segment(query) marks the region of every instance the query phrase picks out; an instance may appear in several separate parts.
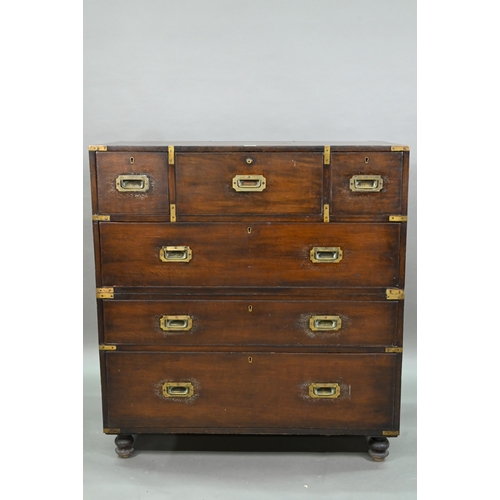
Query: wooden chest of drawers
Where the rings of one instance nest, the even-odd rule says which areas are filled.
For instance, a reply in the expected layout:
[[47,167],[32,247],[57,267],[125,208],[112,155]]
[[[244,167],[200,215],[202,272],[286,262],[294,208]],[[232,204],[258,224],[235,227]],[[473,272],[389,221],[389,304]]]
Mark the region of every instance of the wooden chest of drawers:
[[221,143],[119,144],[89,147],[91,173],[104,433],[116,435],[117,454],[124,458],[132,454],[134,435],[142,433],[166,433],[366,435],[369,453],[377,461],[388,455],[388,437],[399,434],[409,147],[383,143],[347,144],[294,143],[252,144]]

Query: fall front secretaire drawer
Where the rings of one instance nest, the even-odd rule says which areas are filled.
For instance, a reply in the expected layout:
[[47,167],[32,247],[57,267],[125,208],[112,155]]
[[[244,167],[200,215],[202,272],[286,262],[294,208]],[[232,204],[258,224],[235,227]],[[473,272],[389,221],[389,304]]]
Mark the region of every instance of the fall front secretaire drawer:
[[108,427],[138,427],[182,429],[204,429],[226,427],[237,428],[321,428],[332,430],[378,429],[383,430],[398,429],[399,418],[395,410],[398,406],[399,390],[398,373],[402,354],[301,354],[252,352],[214,353],[167,353],[121,352],[105,352],[106,388],[108,399],[106,414]]
[[387,223],[329,223],[276,224],[268,223],[212,223],[208,224],[188,223],[124,223],[102,222],[100,226],[100,252],[102,284],[109,286],[242,286],[248,287],[267,286],[400,287],[403,283],[403,269],[401,251],[401,224]]
[[279,215],[318,215],[322,214],[323,176],[323,153],[305,152],[278,152],[274,153],[252,152],[229,152],[227,153],[177,153],[176,158],[176,199],[178,215]]

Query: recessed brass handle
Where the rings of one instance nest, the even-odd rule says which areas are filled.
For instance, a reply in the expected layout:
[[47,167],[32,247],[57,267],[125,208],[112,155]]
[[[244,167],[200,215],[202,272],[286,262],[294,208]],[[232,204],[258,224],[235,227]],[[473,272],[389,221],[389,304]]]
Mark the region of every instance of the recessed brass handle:
[[266,178],[262,175],[236,175],[232,180],[232,184],[233,188],[238,192],[259,192],[263,191],[266,187]]
[[309,326],[312,331],[337,331],[341,328],[342,324],[342,319],[338,316],[312,316],[310,319]]
[[337,263],[341,261],[343,257],[343,253],[340,247],[313,247],[310,252],[310,260],[314,263]]
[[189,246],[163,246],[160,250],[159,256],[161,261],[166,262],[182,262],[186,263],[192,260],[192,252]]
[[178,398],[180,397],[185,398],[192,397],[194,393],[194,388],[191,382],[165,382],[162,386],[162,393],[164,397],[169,398]]
[[149,178],[145,175],[121,175],[116,178],[116,189],[121,192],[145,192],[149,190]]
[[382,190],[383,186],[383,178],[379,175],[353,175],[350,180],[350,187],[351,191],[356,192],[378,192]]
[[164,331],[189,331],[192,327],[192,318],[187,315],[165,315],[160,318],[160,328]]
[[338,383],[313,383],[309,385],[309,396],[313,398],[327,398],[332,399],[340,397],[340,387]]

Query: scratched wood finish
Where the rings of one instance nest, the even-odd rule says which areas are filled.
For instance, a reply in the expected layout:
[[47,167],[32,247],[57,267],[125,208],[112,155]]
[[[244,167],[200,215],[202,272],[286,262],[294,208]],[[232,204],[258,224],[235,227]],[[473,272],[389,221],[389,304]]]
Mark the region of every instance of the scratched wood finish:
[[[104,214],[126,213],[137,214],[169,214],[168,187],[167,154],[161,153],[133,152],[129,153],[119,152],[97,152],[96,157],[97,187],[98,195],[98,212]],[[149,190],[145,192],[119,192],[116,187],[116,180],[118,176],[131,174],[140,175],[146,175],[149,180]]]
[[[395,379],[399,363],[397,354],[315,354],[247,353],[167,353],[113,352],[106,355],[108,402],[107,425],[113,427],[197,428],[202,427],[221,428],[256,427],[269,428],[286,426],[298,428],[324,428],[326,433],[329,428],[357,429],[364,428],[392,429],[398,424],[394,409],[397,396]],[[166,382],[190,382],[195,389],[191,398],[164,398],[161,385]],[[334,399],[313,399],[309,394],[310,383],[339,383],[340,395]]]
[[[247,286],[339,286],[390,287],[399,285],[399,224],[345,224],[341,223],[319,224],[229,224],[186,224],[114,223],[101,223],[100,239],[106,252],[101,254],[102,283],[118,286],[237,286],[243,284]],[[191,262],[161,262],[159,255],[162,246],[189,246],[193,254]],[[343,252],[343,259],[337,263],[313,263],[310,259],[310,250],[314,247],[340,247]]]
[[[405,173],[403,166],[403,152],[371,152],[357,153],[351,152],[349,153],[335,153],[331,155],[332,163],[332,195],[331,214],[336,215],[369,215],[382,214],[397,215],[406,213],[406,207],[404,202],[402,186]],[[378,192],[353,192],[350,187],[350,180],[355,175],[381,175],[383,182],[383,189]]]
[[[119,442],[128,446],[126,436],[142,433],[363,434],[380,443],[384,431],[399,431],[402,353],[385,353],[387,347],[403,345],[403,300],[386,300],[386,288],[404,288],[406,222],[389,222],[388,215],[407,215],[409,151],[393,151],[390,143],[330,143],[331,163],[323,165],[324,142],[150,142],[107,144],[107,152],[90,152],[92,212],[111,216],[111,222],[94,222],[96,286],[114,287],[114,298],[98,299],[98,343],[117,346],[115,351],[100,351],[103,426],[120,434]],[[151,186],[146,193],[121,193],[116,190],[116,177],[127,174],[147,175]],[[349,185],[352,175],[382,175],[384,186],[379,193],[352,192]],[[231,183],[235,175],[264,175],[267,188],[261,192],[236,192]],[[194,254],[190,263],[161,262],[159,255],[161,246],[189,246]],[[309,252],[314,247],[341,247],[344,257],[340,263],[311,263]],[[188,332],[162,331],[159,319],[165,315],[190,315],[194,324]],[[161,390],[163,382],[191,382],[195,388],[193,398],[165,398]],[[342,328],[335,332],[313,332],[309,327],[310,316],[341,316]],[[324,399],[310,398],[308,387],[312,383],[339,383],[340,398]],[[168,145],[175,146],[174,164],[168,164]],[[177,222],[170,222],[170,203],[177,207]],[[330,205],[330,222],[323,222],[323,205]]]
[[[399,311],[399,301],[310,301],[301,300],[291,301],[265,300],[257,298],[242,300],[213,300],[209,297],[198,297],[196,301],[192,299],[162,301],[128,300],[111,300],[103,302],[104,314],[104,343],[115,344],[181,346],[275,346],[379,346],[396,345],[399,336],[397,328]],[[341,320],[341,328],[336,331],[313,331],[310,327],[310,317],[326,315],[339,316]],[[160,319],[164,316],[191,316],[192,328],[186,331],[179,330],[165,331],[160,328]]]
[[[212,153],[208,154],[192,153],[180,153],[176,155],[176,203],[179,216],[186,215],[265,214],[322,214],[323,174],[323,155],[319,153],[305,153],[301,152],[273,153],[249,152],[247,153]],[[265,190],[258,192],[238,192],[233,188],[232,181],[236,175],[263,175],[266,181]]]

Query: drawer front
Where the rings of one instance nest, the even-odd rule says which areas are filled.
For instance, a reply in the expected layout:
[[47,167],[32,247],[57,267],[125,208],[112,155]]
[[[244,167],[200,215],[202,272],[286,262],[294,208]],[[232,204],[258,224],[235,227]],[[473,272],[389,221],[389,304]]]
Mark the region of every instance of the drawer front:
[[289,214],[318,215],[322,213],[323,171],[322,154],[293,152],[277,153],[257,153],[177,153],[176,158],[176,199],[178,215],[220,215],[243,214],[253,215],[264,214]]
[[398,395],[396,375],[399,368],[401,354],[324,354],[244,353],[148,353],[114,352],[105,354],[108,402],[107,409],[107,423],[108,427],[194,428],[274,428],[375,429],[391,429],[397,425],[395,413]]
[[401,214],[406,213],[406,204],[403,198],[403,153],[397,152],[368,152],[364,153],[332,153],[332,215],[356,215]]
[[163,153],[156,153],[134,152],[127,153],[113,152],[97,152],[96,157],[97,185],[98,195],[98,212],[105,214],[169,214],[167,156]]
[[359,223],[355,224],[333,223],[276,224],[262,223],[242,224],[122,223],[104,222],[100,224],[102,282],[109,286],[292,286],[381,287],[401,286],[399,261],[400,249],[400,225],[391,223],[369,224]]
[[143,301],[137,300],[112,300],[103,302],[104,330],[104,342],[111,344],[185,346],[221,346],[225,345],[258,346],[385,346],[398,344],[398,318],[401,305],[399,301],[374,302],[364,301],[308,301],[256,300],[252,298],[244,300],[212,300],[207,297],[196,300]]

